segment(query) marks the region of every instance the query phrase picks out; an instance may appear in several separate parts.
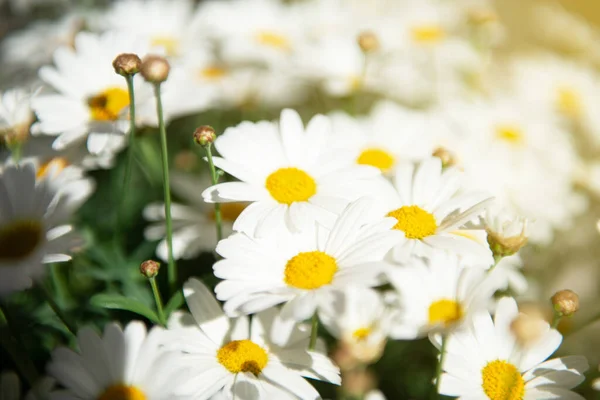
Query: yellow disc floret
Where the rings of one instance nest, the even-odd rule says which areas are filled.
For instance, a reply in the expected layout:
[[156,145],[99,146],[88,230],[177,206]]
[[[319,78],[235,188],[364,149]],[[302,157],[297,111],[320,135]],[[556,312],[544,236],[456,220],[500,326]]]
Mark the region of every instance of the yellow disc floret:
[[256,39],[260,44],[277,49],[288,51],[291,47],[289,41],[285,36],[275,32],[267,31],[263,31],[256,34]]
[[490,400],[523,400],[525,392],[525,383],[518,369],[512,364],[502,360],[496,360],[488,363],[482,370],[482,384],[483,390]]
[[568,117],[576,119],[580,117],[583,111],[583,107],[581,97],[578,92],[571,88],[566,87],[558,88],[558,93],[557,104],[559,112]]
[[92,120],[97,121],[116,121],[123,109],[129,106],[129,96],[127,90],[116,87],[112,87],[88,99],[88,105]]
[[437,227],[435,217],[430,213],[417,206],[404,206],[388,213],[387,216],[396,218],[397,222],[393,228],[404,232],[406,238],[413,239],[422,239],[428,236],[435,234]]
[[525,137],[522,131],[518,126],[510,125],[500,125],[496,127],[496,138],[509,144],[514,145],[521,145],[524,141]]
[[378,168],[383,172],[387,172],[394,166],[395,160],[393,156],[388,152],[384,150],[376,148],[368,148],[361,153],[357,159],[357,164],[368,165]]
[[359,341],[363,341],[367,339],[371,332],[371,328],[367,327],[363,327],[358,329],[354,331],[352,335],[355,340]]
[[249,372],[258,376],[268,363],[268,354],[263,348],[250,340],[236,340],[228,343],[220,348],[217,353],[217,361],[232,373]]
[[432,44],[437,43],[444,39],[445,35],[445,32],[442,27],[434,24],[429,25],[424,25],[413,27],[411,31],[412,37],[415,42],[423,44]]
[[107,389],[99,396],[97,400],[146,400],[147,398],[145,394],[139,389],[133,386],[128,386],[120,384],[111,386]]
[[309,252],[302,252],[293,257],[287,262],[284,273],[284,282],[289,285],[299,289],[312,290],[331,283],[337,270],[337,264],[335,258],[321,251],[313,251]]
[[454,300],[442,299],[432,303],[429,308],[428,313],[429,323],[430,325],[439,324],[443,324],[444,326],[448,326],[462,319],[464,313],[460,304]]
[[317,191],[317,187],[316,183],[312,177],[302,170],[292,167],[287,168],[282,168],[272,173],[267,177],[265,186],[273,198],[280,203],[289,205],[295,202],[303,202],[309,200]]
[[0,261],[4,262],[17,261],[25,258],[35,251],[37,247],[43,239],[43,227],[40,221],[23,219],[11,222],[4,226],[0,227]]

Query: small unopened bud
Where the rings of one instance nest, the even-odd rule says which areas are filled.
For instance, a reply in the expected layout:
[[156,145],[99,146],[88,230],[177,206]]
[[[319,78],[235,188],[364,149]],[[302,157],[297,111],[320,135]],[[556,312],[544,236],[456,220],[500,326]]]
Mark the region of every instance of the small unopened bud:
[[527,220],[521,217],[516,217],[505,211],[499,211],[488,210],[486,217],[486,224],[487,240],[491,250],[496,258],[500,258],[512,255],[516,253],[527,244],[528,240],[527,233]]
[[168,62],[164,57],[156,55],[149,55],[144,58],[142,62],[140,71],[145,80],[151,83],[158,84],[163,82],[167,80],[170,70],[170,66]]
[[116,73],[123,76],[129,76],[134,75],[139,72],[141,67],[142,63],[141,59],[135,54],[129,53],[122,53],[115,58],[112,64],[114,68]]
[[342,379],[343,390],[353,398],[355,397],[362,398],[371,390],[377,386],[377,381],[375,376],[371,371],[364,369],[355,369],[357,370],[343,372]]
[[373,52],[379,49],[380,45],[379,39],[374,33],[369,31],[365,31],[358,35],[357,41],[361,49],[364,53],[368,53]]
[[570,316],[577,312],[579,308],[579,299],[578,295],[574,292],[567,289],[559,291],[552,296],[551,301],[553,305],[555,311],[561,316]]
[[532,316],[521,313],[511,322],[510,328],[520,344],[525,345],[531,344],[541,337],[544,327],[548,325],[545,320],[536,316]]
[[201,126],[195,130],[193,136],[195,143],[203,147],[210,146],[216,139],[216,135],[215,131],[211,126],[205,125],[206,126]]
[[157,276],[160,268],[160,264],[157,262],[152,260],[149,260],[142,262],[140,266],[140,270],[141,274],[148,278],[153,278]]
[[450,151],[443,147],[437,147],[432,154],[432,156],[439,158],[442,162],[442,166],[443,168],[447,168],[456,165],[457,161],[455,157]]

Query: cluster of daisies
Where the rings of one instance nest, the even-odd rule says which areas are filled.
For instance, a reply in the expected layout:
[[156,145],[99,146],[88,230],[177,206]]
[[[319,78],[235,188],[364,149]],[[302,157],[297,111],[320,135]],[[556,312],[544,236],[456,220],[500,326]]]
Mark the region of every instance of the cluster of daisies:
[[[436,1],[240,0],[195,2],[184,0],[121,0],[102,10],[80,12],[12,34],[2,44],[3,66],[23,74],[39,67],[35,80],[0,93],[0,131],[6,150],[0,169],[0,305],[15,293],[43,286],[48,264],[64,262],[87,244],[72,222],[79,209],[96,190],[88,171],[114,168],[121,153],[133,151],[136,128],[159,129],[167,164],[165,125],[176,119],[237,111],[265,115],[281,112],[278,120],[239,118],[221,133],[203,125],[193,138],[205,150],[211,180],[181,170],[164,168],[166,201],[145,206],[145,239],[158,242],[156,256],[168,264],[169,283],[176,283],[176,262],[215,251],[215,292],[198,278],[187,279],[182,289],[188,311],[164,310],[156,283],[159,263],[141,260],[141,272],[151,281],[156,301],[156,323],[152,328],[140,321],[107,324],[100,335],[93,327],[68,327],[76,336],[76,346],[55,348],[43,377],[22,397],[17,376],[9,372],[0,376],[0,393],[12,399],[147,400],[182,399],[320,399],[311,379],[342,386],[341,394],[372,400],[385,398],[372,382],[354,391],[342,385],[379,360],[389,340],[428,339],[437,351],[439,368],[431,381],[432,392],[464,399],[581,399],[572,389],[580,384],[589,365],[582,355],[549,359],[562,343],[557,321],[577,311],[577,295],[567,290],[553,296],[555,317],[552,326],[539,315],[519,311],[515,297],[529,290],[519,250],[529,242],[548,246],[557,230],[566,228],[588,207],[589,193],[600,192],[600,169],[588,157],[600,141],[600,77],[593,69],[550,53],[495,62],[506,33],[491,4],[486,1]],[[335,350],[326,348],[325,335],[338,341]],[[581,150],[575,144],[584,138],[592,145]],[[171,191],[182,201],[171,204]]]

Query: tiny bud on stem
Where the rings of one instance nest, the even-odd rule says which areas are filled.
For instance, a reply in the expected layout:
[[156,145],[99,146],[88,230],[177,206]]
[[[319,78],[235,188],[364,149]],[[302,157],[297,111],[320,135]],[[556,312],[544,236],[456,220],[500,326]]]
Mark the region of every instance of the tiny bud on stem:
[[369,31],[365,31],[358,35],[357,41],[361,49],[364,53],[368,53],[373,52],[379,49],[380,45],[379,39],[374,33]]
[[148,278],[153,278],[157,276],[160,268],[160,264],[157,262],[152,260],[148,260],[143,262],[140,266],[140,270],[141,274]]
[[115,58],[112,64],[114,68],[116,73],[123,76],[127,76],[134,75],[139,72],[141,67],[142,63],[141,59],[135,54],[129,53],[122,53]]
[[551,301],[554,307],[554,309],[559,316],[570,316],[579,310],[579,299],[578,295],[574,292],[567,289],[559,291],[552,296]]
[[141,66],[140,72],[146,81],[151,82],[149,83],[159,84],[167,80],[170,70],[170,65],[167,60],[163,57],[156,55],[147,55],[143,60]]
[[210,126],[204,125],[206,126],[201,126],[194,131],[193,136],[195,143],[203,147],[209,146],[214,142],[216,138],[216,134],[214,129]]

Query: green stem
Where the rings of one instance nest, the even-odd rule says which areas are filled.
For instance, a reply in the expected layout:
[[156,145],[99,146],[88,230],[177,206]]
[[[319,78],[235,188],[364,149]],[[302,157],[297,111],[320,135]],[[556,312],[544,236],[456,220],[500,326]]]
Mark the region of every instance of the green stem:
[[165,202],[166,236],[168,251],[168,278],[170,293],[176,293],[177,273],[173,253],[173,241],[172,239],[173,233],[171,211],[171,196],[170,191],[169,168],[167,145],[166,130],[163,115],[163,111],[161,97],[160,84],[154,84],[155,91],[157,114],[159,122],[159,127],[161,142],[162,163],[163,175],[164,198]]
[[16,165],[17,164],[18,164],[21,158],[22,154],[22,143],[18,141],[17,142],[8,146],[10,151],[11,151],[11,156]]
[[156,280],[153,276],[152,278],[149,278],[157,309],[158,315],[160,321],[163,326],[166,326],[166,321],[164,312],[162,299],[157,285]]
[[318,335],[318,319],[317,312],[315,312],[312,318],[312,326],[310,340],[308,349],[311,351],[315,349],[317,339]]
[[[219,203],[214,203],[215,216],[215,220],[217,231],[217,241],[221,241],[223,237],[222,228],[222,218],[221,211]],[[214,165],[212,157],[211,144],[209,144],[206,148],[207,157],[211,174],[212,184],[215,185],[217,184],[219,179],[218,174]]]
[[53,288],[56,294],[57,301],[59,305],[64,305],[65,293],[66,292],[64,284],[61,278],[60,273],[58,269],[59,265],[55,263],[50,265],[50,275]]
[[498,255],[494,254],[494,264],[488,269],[487,273],[489,274],[493,273],[492,272],[497,266],[502,259],[503,257],[500,255]]
[[127,159],[125,172],[122,189],[120,205],[119,220],[119,227],[121,226],[123,213],[126,207],[126,199],[128,191],[128,187],[130,182],[134,159],[134,149],[136,130],[136,121],[135,98],[133,79],[134,79],[134,75],[127,75],[125,78],[127,82],[130,106],[129,107],[129,118],[130,122],[129,129],[129,143],[127,151]]
[[59,306],[53,299],[52,295],[44,285],[40,283],[38,286],[45,299],[50,307],[68,330],[69,332],[75,336],[77,335],[77,330],[74,324],[71,323]]
[[553,320],[551,326],[553,329],[557,329],[558,326],[562,318],[562,317],[559,313],[555,312],[553,318]]
[[440,397],[438,396],[439,392],[442,372],[443,363],[445,358],[447,342],[448,341],[446,336],[444,335],[442,338],[440,351],[440,355],[436,370],[436,382],[435,389],[436,393],[435,394],[435,398]]
[[21,342],[17,340],[20,336],[16,331],[14,323],[12,323],[8,313],[0,303],[0,325],[7,325],[8,331],[0,330],[0,343],[5,350],[11,357],[21,375],[24,376],[28,384],[32,387],[37,382],[39,375],[34,365],[25,348]]

